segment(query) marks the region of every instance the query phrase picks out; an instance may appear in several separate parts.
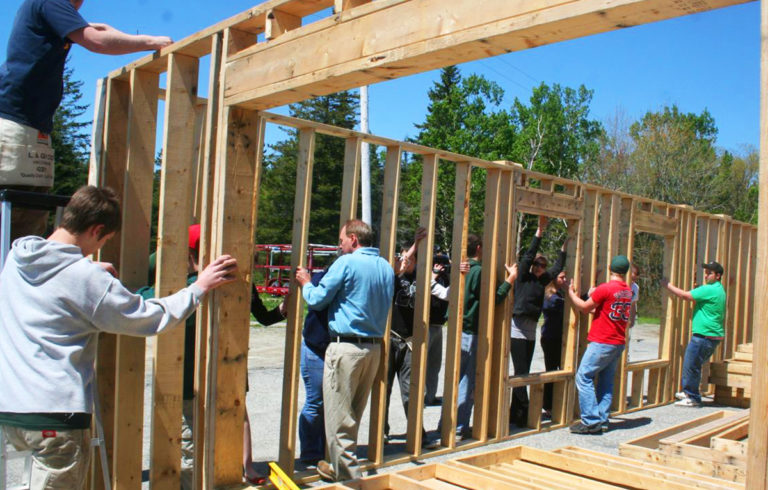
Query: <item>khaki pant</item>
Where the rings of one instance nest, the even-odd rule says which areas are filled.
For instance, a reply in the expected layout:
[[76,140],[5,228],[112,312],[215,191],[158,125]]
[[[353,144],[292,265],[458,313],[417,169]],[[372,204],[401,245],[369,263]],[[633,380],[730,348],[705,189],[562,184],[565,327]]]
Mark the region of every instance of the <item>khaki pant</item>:
[[326,351],[325,358],[323,384],[324,411],[326,438],[330,463],[333,464],[337,481],[359,478],[361,474],[356,454],[359,425],[378,369],[381,349],[380,344],[372,343],[354,344],[356,343],[331,342]]
[[183,400],[183,409],[181,441],[181,452],[182,456],[181,463],[181,488],[184,490],[191,490],[193,487],[194,451],[194,445],[193,432],[194,428],[193,421],[194,406],[195,400]]
[[64,431],[56,430],[29,430],[8,426],[2,426],[8,440],[17,451],[32,451],[32,465],[30,483],[30,490],[75,490],[84,488],[89,459],[90,429],[81,429]]

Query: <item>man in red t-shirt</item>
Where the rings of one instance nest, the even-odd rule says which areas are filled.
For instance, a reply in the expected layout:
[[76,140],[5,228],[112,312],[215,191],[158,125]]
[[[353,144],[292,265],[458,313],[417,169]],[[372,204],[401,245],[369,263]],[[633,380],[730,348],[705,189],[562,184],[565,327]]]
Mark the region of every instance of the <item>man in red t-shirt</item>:
[[[586,301],[580,299],[573,282],[568,292],[573,306],[584,314],[594,311],[594,318],[588,336],[589,344],[581,360],[575,379],[579,397],[581,420],[570,427],[571,433],[588,434],[600,433],[608,429],[608,420],[611,403],[615,370],[625,345],[625,334],[629,319],[632,296],[632,291],[625,281],[625,277],[630,265],[628,258],[622,254],[613,258],[610,265],[610,280],[594,289]],[[598,377],[596,387],[594,380]]]

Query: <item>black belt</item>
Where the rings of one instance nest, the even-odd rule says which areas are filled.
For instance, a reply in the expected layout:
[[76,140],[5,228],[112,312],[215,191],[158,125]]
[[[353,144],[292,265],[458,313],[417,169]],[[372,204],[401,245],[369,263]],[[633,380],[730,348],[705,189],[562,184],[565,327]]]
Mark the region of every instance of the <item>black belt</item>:
[[722,337],[706,336],[703,335],[698,333],[693,333],[695,334],[691,334],[695,337],[711,340],[718,340],[718,341],[723,339]]
[[373,337],[347,336],[332,336],[330,341],[334,342],[355,343],[357,344],[372,343],[380,344],[381,338]]

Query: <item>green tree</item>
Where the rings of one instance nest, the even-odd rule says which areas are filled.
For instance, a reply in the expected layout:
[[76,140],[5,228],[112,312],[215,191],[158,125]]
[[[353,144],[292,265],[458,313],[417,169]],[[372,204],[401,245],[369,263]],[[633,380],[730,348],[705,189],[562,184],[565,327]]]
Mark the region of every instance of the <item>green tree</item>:
[[674,105],[657,112],[648,112],[630,127],[630,134],[635,147],[631,159],[634,170],[632,177],[627,183],[627,192],[646,196],[674,204],[688,204],[699,210],[709,210],[716,203],[718,191],[714,186],[700,184],[704,182],[714,182],[719,172],[715,144],[717,129],[713,118],[706,109],[700,114],[682,112]]
[[51,192],[55,194],[70,195],[87,182],[89,157],[89,137],[87,130],[91,123],[82,121],[81,116],[88,110],[88,105],[81,102],[82,95],[81,90],[83,82],[78,80],[73,80],[73,69],[69,68],[64,70],[62,102],[54,115],[53,128],[51,135],[52,145],[55,153],[54,184]]
[[[430,101],[424,123],[415,125],[419,132],[414,141],[422,145],[490,160],[509,159],[515,129],[510,125],[509,114],[500,107],[504,93],[499,85],[480,76],[473,75],[463,78],[455,65],[441,69],[440,78],[427,93]],[[437,202],[435,232],[435,244],[446,251],[450,248],[452,233],[452,218],[454,198],[455,166],[447,161],[438,166]],[[404,164],[403,172],[402,201],[400,234],[402,243],[408,242],[419,219],[418,213],[421,196],[422,158],[416,157]],[[477,168],[473,173],[471,196],[470,229],[479,231],[482,227],[485,186],[485,172]]]
[[542,82],[539,86],[534,88],[528,106],[516,98],[511,108],[511,120],[517,131],[512,154],[513,158],[527,168],[548,174],[571,178],[577,175],[581,164],[597,157],[600,148],[599,139],[603,133],[601,122],[589,118],[589,105],[592,99],[593,92],[582,85],[575,89],[557,84],[550,86]]
[[[260,188],[259,217],[257,228],[257,243],[290,243],[292,234],[293,208],[296,179],[296,160],[298,152],[298,130],[287,129],[288,138],[271,145],[265,156],[262,183]],[[343,139],[317,134],[315,142],[313,179],[311,197],[310,242],[335,244],[338,240],[338,229],[340,206],[345,144]],[[358,94],[346,91],[290,105],[290,112],[292,116],[350,129],[357,123]]]

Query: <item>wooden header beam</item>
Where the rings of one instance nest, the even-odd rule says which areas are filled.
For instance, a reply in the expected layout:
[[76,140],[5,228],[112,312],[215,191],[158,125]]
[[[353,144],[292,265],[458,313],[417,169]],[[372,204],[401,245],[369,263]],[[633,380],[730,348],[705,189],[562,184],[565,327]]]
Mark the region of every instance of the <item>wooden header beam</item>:
[[642,232],[667,236],[675,235],[678,231],[678,220],[675,218],[647,211],[636,209],[634,212],[634,224],[635,232]]
[[685,15],[741,3],[745,0],[623,0],[607,3],[602,0],[584,0],[577,2],[562,0],[525,0],[512,2],[507,0],[488,0],[482,3],[453,0],[379,0],[288,32],[271,42],[255,44],[229,59],[226,70],[225,104],[258,109],[265,109],[361,86],[423,72],[455,64]]

